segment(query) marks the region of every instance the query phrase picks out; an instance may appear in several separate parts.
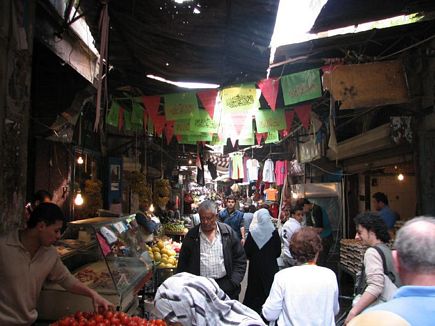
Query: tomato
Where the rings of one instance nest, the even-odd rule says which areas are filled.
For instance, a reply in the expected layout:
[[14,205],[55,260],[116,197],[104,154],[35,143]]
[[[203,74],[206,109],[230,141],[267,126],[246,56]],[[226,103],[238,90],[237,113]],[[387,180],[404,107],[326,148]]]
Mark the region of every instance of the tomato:
[[63,319],[59,321],[59,325],[62,326],[70,326],[74,320],[74,319],[70,317],[67,317],[63,318]]
[[120,319],[116,317],[112,317],[110,320],[110,324],[113,325],[120,325],[121,323],[120,324]]
[[96,321],[93,319],[89,319],[87,323],[88,326],[96,326]]
[[82,316],[83,318],[83,313],[79,311],[77,311],[74,315],[74,316],[76,320],[80,320],[81,318]]
[[100,323],[104,321],[104,319],[103,315],[99,314],[97,314],[94,316],[94,320],[98,323]]
[[122,315],[121,314],[120,319],[121,324],[126,325],[129,323],[130,319],[127,315]]
[[102,322],[98,322],[100,323],[96,323],[96,326],[106,326],[106,324]]
[[106,311],[104,315],[105,318],[110,320],[114,315],[114,314],[113,312],[109,310],[110,311]]

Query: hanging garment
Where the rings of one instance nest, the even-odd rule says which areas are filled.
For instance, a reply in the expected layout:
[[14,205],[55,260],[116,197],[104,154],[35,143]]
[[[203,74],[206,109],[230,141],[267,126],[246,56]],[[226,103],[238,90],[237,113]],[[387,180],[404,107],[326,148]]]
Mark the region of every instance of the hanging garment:
[[211,177],[213,180],[217,178],[218,177],[217,173],[217,169],[215,165],[209,160],[207,163],[208,169],[210,173]]
[[288,162],[286,161],[277,161],[275,165],[275,170],[276,182],[277,186],[280,186],[284,184],[284,181],[287,176],[288,168]]
[[271,201],[277,201],[278,195],[278,190],[274,188],[269,188],[263,191],[266,195],[266,200]]
[[274,164],[272,160],[271,159],[267,159],[265,162],[263,172],[263,181],[266,182],[274,183],[275,181]]
[[254,159],[248,159],[246,162],[247,173],[248,175],[248,180],[249,182],[256,181],[258,178],[258,173],[260,166],[258,160]]
[[245,183],[249,183],[249,179],[247,167],[247,162],[249,159],[249,157],[245,157],[247,156],[243,157],[243,167],[244,175],[243,182]]
[[229,154],[230,158],[231,158],[232,168],[230,177],[235,180],[244,178],[243,163],[243,153],[241,153],[235,152],[237,153],[233,153]]

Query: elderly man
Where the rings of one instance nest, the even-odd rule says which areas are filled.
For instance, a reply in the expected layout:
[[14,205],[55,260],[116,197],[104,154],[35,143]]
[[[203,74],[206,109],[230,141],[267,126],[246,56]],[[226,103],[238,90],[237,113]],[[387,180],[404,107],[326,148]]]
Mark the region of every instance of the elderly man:
[[246,269],[246,257],[238,236],[231,227],[223,223],[217,221],[217,212],[216,205],[211,201],[204,201],[199,205],[198,212],[200,216],[200,225],[193,227],[187,234],[183,242],[179,257],[177,273],[188,272],[195,275],[202,276],[215,279],[220,288],[232,299],[238,299],[240,291],[240,284],[244,276]]
[[362,319],[365,314],[372,314],[379,311],[385,311],[390,312],[400,317],[405,320],[411,325],[417,325],[421,326],[430,325],[434,325],[435,317],[435,256],[434,252],[435,244],[435,218],[431,217],[417,217],[407,222],[398,232],[395,242],[395,251],[393,251],[393,260],[401,279],[403,286],[399,288],[392,300],[369,309],[361,317]]

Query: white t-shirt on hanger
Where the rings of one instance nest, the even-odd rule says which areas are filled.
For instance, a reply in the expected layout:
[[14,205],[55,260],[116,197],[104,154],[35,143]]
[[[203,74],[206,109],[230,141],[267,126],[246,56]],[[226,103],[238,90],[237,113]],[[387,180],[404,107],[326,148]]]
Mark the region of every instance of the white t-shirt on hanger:
[[258,180],[258,173],[260,166],[258,160],[254,159],[248,159],[246,163],[246,167],[248,172],[248,180],[249,182]]
[[275,181],[274,164],[272,160],[271,159],[267,159],[265,162],[263,172],[263,181],[265,182],[274,183]]

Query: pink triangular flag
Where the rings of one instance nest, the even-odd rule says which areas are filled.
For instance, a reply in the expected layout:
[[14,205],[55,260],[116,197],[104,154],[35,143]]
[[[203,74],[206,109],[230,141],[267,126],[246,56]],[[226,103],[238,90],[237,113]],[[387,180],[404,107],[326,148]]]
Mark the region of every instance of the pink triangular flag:
[[143,121],[143,125],[145,133],[147,131],[148,121],[148,114],[146,110],[144,110]]
[[160,96],[144,96],[142,97],[144,105],[153,121],[158,114],[158,110],[160,105]]
[[165,135],[167,144],[169,145],[173,137],[174,133],[174,121],[168,121],[167,123],[166,121],[165,131]]
[[216,90],[205,90],[207,91],[203,91],[196,93],[205,109],[209,114],[212,120],[214,116],[214,112],[218,91]]
[[162,135],[165,124],[165,117],[163,116],[158,116],[154,119],[153,123],[154,122],[155,131],[158,136]]
[[260,146],[262,138],[264,134],[265,133],[256,133],[256,138],[258,146],[259,144]]
[[294,112],[293,110],[291,111],[285,111],[285,116],[287,128],[286,130],[291,131],[291,129],[294,117]]
[[279,89],[279,82],[278,78],[268,78],[270,79],[266,79],[259,81],[258,85],[262,92],[262,94],[273,111],[275,111],[276,107],[276,102]]
[[294,110],[296,113],[303,126],[306,130],[308,130],[310,121],[311,112],[311,108],[312,108],[311,104],[306,104],[296,107]]
[[289,133],[287,130],[282,130],[278,132],[280,133],[280,135],[282,138],[287,136]]
[[118,130],[121,130],[123,128],[124,122],[124,110],[125,112],[124,108],[120,107],[119,109],[118,122]]

